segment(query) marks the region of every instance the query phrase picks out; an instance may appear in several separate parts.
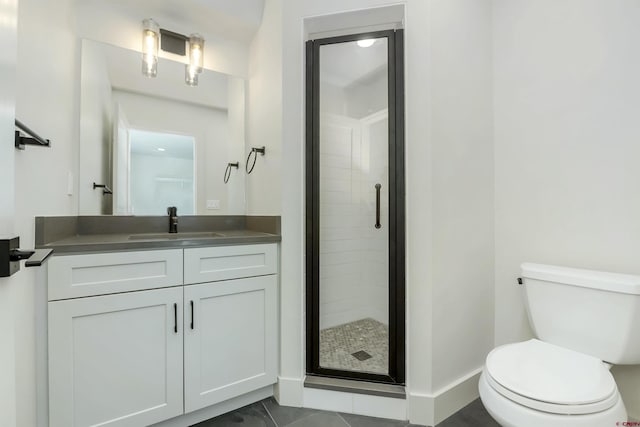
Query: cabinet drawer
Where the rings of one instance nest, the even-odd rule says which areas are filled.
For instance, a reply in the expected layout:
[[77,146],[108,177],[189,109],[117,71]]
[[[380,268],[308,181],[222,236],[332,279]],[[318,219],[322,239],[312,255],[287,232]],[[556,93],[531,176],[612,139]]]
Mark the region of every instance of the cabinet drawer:
[[256,245],[247,245],[184,249],[184,280],[185,284],[203,283],[207,282],[264,275],[277,273],[277,244],[258,244]]
[[48,301],[148,289],[182,285],[183,258],[181,249],[132,252],[104,253],[61,256],[54,257],[49,261],[48,270]]

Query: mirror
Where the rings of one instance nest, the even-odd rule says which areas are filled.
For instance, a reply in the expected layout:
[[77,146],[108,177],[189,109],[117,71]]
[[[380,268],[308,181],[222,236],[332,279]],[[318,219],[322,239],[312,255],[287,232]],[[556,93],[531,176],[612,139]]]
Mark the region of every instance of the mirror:
[[[243,168],[232,168],[228,182],[223,181],[227,164],[244,161],[244,114],[245,80],[206,69],[199,76],[198,86],[190,87],[184,83],[184,62],[159,57],[157,78],[147,78],[141,74],[141,53],[91,40],[82,40],[80,91],[79,215],[166,215],[167,206],[177,206],[179,215],[245,215],[245,176]],[[108,188],[94,187],[94,183]]]

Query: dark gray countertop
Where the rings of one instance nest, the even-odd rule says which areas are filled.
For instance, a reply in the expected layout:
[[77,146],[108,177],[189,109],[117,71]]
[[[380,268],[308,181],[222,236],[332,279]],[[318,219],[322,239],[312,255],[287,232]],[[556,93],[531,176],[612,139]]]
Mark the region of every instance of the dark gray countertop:
[[234,217],[204,218],[190,217],[189,227],[185,227],[176,234],[165,233],[166,217],[159,220],[161,226],[154,226],[157,218],[125,217],[38,217],[36,221],[36,247],[40,249],[53,249],[55,254],[62,254],[93,252],[104,252],[130,250],[143,250],[266,243],[281,242],[279,217]]
[[150,249],[184,248],[189,247],[230,245],[280,242],[282,236],[273,234],[249,230],[226,230],[222,232],[216,232],[220,236],[206,237],[193,237],[193,233],[189,233],[189,237],[181,237],[179,233],[174,236],[169,236],[165,239],[157,238],[155,233],[148,239],[144,238],[145,234],[111,234],[77,235],[43,245],[42,248],[53,249],[55,254],[66,253],[93,252]]

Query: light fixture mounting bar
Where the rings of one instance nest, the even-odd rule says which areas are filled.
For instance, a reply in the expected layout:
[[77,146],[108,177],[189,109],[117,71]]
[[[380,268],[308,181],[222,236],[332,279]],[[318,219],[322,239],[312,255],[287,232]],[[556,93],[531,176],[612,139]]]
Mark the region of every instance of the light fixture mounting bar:
[[160,30],[161,38],[161,44],[160,46],[161,50],[182,56],[186,56],[186,43],[189,39],[187,36],[161,28]]

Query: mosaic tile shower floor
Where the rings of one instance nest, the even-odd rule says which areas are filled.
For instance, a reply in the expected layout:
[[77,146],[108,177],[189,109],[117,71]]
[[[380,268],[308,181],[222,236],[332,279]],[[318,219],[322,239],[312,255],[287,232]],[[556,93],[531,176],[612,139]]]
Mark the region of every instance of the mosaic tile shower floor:
[[324,368],[365,372],[380,374],[388,374],[388,326],[371,318],[366,318],[345,324],[320,330],[320,366]]

